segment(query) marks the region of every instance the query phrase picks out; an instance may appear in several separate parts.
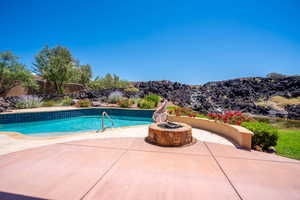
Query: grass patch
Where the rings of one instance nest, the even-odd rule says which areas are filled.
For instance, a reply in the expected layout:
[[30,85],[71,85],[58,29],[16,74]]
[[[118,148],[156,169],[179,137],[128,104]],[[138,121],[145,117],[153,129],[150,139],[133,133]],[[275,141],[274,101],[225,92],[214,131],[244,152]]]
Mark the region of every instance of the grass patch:
[[295,159],[300,160],[300,130],[294,130],[280,129],[278,132],[279,139],[278,140],[276,147],[277,152],[279,155]]

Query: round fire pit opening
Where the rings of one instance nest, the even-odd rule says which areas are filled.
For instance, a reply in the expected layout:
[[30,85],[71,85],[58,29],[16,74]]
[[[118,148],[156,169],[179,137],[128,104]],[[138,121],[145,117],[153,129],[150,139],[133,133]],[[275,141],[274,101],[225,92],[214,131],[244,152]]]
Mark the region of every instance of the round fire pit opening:
[[193,143],[192,131],[192,127],[188,125],[183,123],[170,124],[170,126],[169,127],[167,123],[154,123],[149,126],[148,135],[146,139],[147,142],[161,146],[170,147],[177,147],[182,146]]

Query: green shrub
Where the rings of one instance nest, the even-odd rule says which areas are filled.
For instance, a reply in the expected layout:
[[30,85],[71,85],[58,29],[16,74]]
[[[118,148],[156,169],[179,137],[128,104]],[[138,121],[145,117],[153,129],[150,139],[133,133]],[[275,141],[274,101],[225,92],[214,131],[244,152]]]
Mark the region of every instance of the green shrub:
[[25,103],[26,102],[19,101],[17,103],[16,101],[15,107],[18,109],[25,109],[27,107]]
[[57,106],[58,104],[58,102],[53,100],[46,100],[48,101],[44,101],[42,104],[43,107],[48,107]]
[[154,102],[154,106],[157,107],[157,106],[161,100],[161,97],[157,95],[153,94],[149,94],[144,98],[148,101],[150,101]]
[[276,146],[278,138],[278,130],[270,125],[266,123],[258,122],[243,122],[241,125],[246,128],[253,132],[254,134],[252,138],[252,148],[253,148],[257,145],[261,147],[262,147],[263,150],[267,150],[269,146]]
[[143,99],[140,98],[131,98],[131,100],[135,103],[133,104],[138,104],[140,100],[141,101]]
[[65,96],[61,103],[61,105],[66,106],[70,106],[72,102],[72,98],[71,98],[67,96],[66,98]]
[[138,107],[144,109],[151,109],[155,108],[155,102],[144,99],[140,100],[138,103]]
[[41,100],[41,98],[33,96],[22,96],[16,103],[16,105],[15,105],[17,109],[34,108],[40,107],[42,105]]
[[91,103],[89,99],[82,99],[78,101],[77,104],[78,107],[91,107]]
[[205,115],[201,114],[197,114],[196,117],[198,118],[202,118],[209,119],[209,117]]
[[134,87],[128,87],[130,88],[126,88],[124,91],[126,92],[135,93],[139,92],[139,89]]
[[166,110],[167,108],[167,112],[168,110],[170,112],[175,111],[176,108],[178,108],[178,106],[167,106]]
[[125,108],[127,108],[133,105],[134,103],[134,101],[132,99],[124,98],[122,99],[118,102],[118,104],[119,106]]

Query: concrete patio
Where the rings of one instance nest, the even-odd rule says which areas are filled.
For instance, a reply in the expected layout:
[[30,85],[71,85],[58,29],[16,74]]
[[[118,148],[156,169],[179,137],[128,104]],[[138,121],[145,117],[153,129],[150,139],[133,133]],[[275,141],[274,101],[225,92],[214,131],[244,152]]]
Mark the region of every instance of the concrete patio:
[[0,199],[89,199],[114,200],[118,199],[127,200],[144,200],[187,199],[191,200],[208,199],[281,199],[295,200],[300,198],[300,162],[298,161],[274,155],[252,151],[241,150],[232,146],[198,141],[195,145],[179,148],[165,148],[151,145],[145,142],[143,138],[109,138],[105,139],[92,139],[67,142],[29,149],[0,156]]

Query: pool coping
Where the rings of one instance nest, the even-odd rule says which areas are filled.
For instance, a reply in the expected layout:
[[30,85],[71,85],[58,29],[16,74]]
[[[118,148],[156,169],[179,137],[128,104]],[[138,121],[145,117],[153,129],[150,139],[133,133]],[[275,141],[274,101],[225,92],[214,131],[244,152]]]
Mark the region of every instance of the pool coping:
[[[134,128],[139,127],[149,126],[151,124],[146,124],[144,125],[139,125],[129,126],[110,128],[106,128],[104,131],[100,130],[94,131],[96,130],[86,131],[80,131],[73,134],[57,136],[42,137],[41,135],[40,137],[30,136],[26,135],[19,132],[12,132],[0,131],[0,135],[6,135],[15,139],[22,140],[48,140],[61,139],[69,137],[77,136],[85,134],[84,135],[100,134],[106,131],[114,131],[118,130]],[[57,133],[66,133],[64,132],[54,132]],[[71,133],[73,132],[69,132],[67,133]]]

